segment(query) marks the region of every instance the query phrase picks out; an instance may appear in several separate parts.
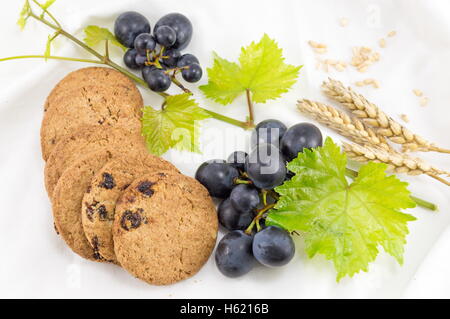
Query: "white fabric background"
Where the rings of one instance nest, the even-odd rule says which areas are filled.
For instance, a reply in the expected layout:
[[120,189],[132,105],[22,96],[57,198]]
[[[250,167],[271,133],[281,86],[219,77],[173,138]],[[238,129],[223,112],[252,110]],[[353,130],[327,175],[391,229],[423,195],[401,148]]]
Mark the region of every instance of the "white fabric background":
[[[257,269],[243,278],[232,280],[220,275],[212,260],[193,278],[170,287],[153,287],[135,279],[117,267],[83,260],[71,252],[54,232],[49,203],[43,185],[43,166],[39,144],[39,130],[45,97],[58,80],[70,71],[83,66],[77,63],[34,60],[1,62],[0,70],[0,297],[71,297],[180,298],[212,297],[333,298],[450,297],[450,210],[449,189],[427,177],[403,178],[411,183],[410,188],[414,193],[439,204],[441,210],[434,214],[419,208],[409,211],[419,219],[411,224],[404,264],[401,268],[392,258],[382,253],[367,273],[344,279],[337,285],[333,266],[320,257],[308,261],[302,249],[302,241],[297,242],[297,257],[286,267],[279,269]],[[329,44],[329,57],[349,60],[352,46],[365,45],[376,47],[377,40],[395,29],[398,36],[388,39],[387,49],[380,49],[382,60],[364,75],[350,70],[330,75],[347,83],[371,76],[381,81],[381,89],[364,88],[360,90],[394,117],[401,113],[409,114],[411,129],[445,147],[450,148],[449,133],[450,120],[448,78],[450,71],[450,1],[363,1],[359,0],[273,1],[230,0],[226,1],[162,0],[142,1],[96,0],[59,0],[52,9],[67,29],[79,35],[84,25],[93,24],[111,27],[116,15],[125,10],[136,10],[146,15],[153,24],[164,14],[175,11],[185,13],[194,23],[194,37],[187,51],[197,55],[204,67],[210,66],[212,50],[229,59],[237,59],[240,47],[260,38],[264,32],[277,39],[289,64],[304,64],[299,81],[290,92],[278,100],[256,107],[256,119],[277,118],[291,125],[305,120],[295,109],[295,101],[302,97],[324,99],[318,86],[328,75],[315,69],[315,57],[307,43],[309,39]],[[0,56],[43,53],[48,32],[46,27],[35,22],[29,23],[25,32],[21,32],[15,24],[22,1],[4,2],[0,14],[0,28],[2,35]],[[222,157],[236,149],[234,137],[242,142],[249,134],[214,120],[207,120],[204,127],[230,130],[227,139],[215,140],[216,150]],[[191,85],[202,106],[238,118],[244,118],[246,108],[243,99],[226,108],[204,99]],[[186,174],[193,175],[198,163],[213,156],[210,152],[190,157],[191,161],[185,161],[179,153],[170,151],[165,157],[174,162]],[[60,55],[85,56],[84,52],[65,41],[58,41],[53,51]],[[424,158],[445,169],[450,169],[450,155],[424,154]],[[414,88],[421,88],[430,99],[429,107],[421,108],[417,98],[410,92]],[[158,97],[143,91],[146,105],[158,105]],[[337,25],[340,17],[347,17],[350,23],[345,29]],[[323,129],[324,134],[340,139],[327,129]],[[213,137],[203,135],[204,144]]]

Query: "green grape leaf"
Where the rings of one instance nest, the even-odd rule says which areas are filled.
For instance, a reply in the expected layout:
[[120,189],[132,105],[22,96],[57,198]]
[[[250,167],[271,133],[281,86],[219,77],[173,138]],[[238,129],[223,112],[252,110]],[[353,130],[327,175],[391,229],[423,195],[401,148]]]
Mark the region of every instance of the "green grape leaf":
[[306,150],[288,164],[288,169],[296,174],[293,178],[275,189],[280,198],[274,209],[268,215],[266,223],[276,225],[291,231],[295,230],[304,232],[306,252],[310,258],[322,253],[327,259],[332,261],[337,271],[337,281],[347,275],[351,277],[361,271],[368,271],[369,264],[377,258],[380,244],[385,251],[396,259],[399,264],[403,263],[404,244],[408,233],[407,223],[416,219],[412,216],[399,210],[416,207],[410,196],[406,182],[402,182],[395,176],[386,176],[386,164],[370,162],[361,167],[357,177],[350,185],[345,176],[347,157],[331,139],[327,138],[323,146],[312,150]]
[[142,123],[142,133],[145,138],[148,149],[152,154],[161,155],[171,148],[180,150],[200,153],[198,138],[200,125],[199,121],[209,118],[211,116],[204,111],[188,93],[176,95],[167,97],[165,107],[161,110],[156,110],[148,106],[144,107]]
[[85,35],[84,42],[91,47],[93,47],[97,46],[100,42],[104,41],[108,41],[113,44],[119,47],[123,50],[125,51],[126,47],[121,44],[116,38],[108,29],[93,25],[88,25],[84,30]]
[[31,12],[31,8],[28,0],[26,0],[21,10],[19,18],[17,22],[17,23],[21,29],[22,30],[23,30],[29,17]]
[[282,53],[282,49],[278,47],[277,43],[267,35],[265,33],[261,40],[257,43],[253,42],[248,46],[241,49],[241,53],[239,59],[239,64],[227,61],[214,53],[214,62],[212,67],[207,69],[208,75],[208,84],[199,87],[207,97],[215,101],[224,105],[230,104],[237,97],[248,90],[251,94],[252,101],[256,103],[261,103],[278,98],[289,90],[296,81],[301,66],[296,66],[285,64]]

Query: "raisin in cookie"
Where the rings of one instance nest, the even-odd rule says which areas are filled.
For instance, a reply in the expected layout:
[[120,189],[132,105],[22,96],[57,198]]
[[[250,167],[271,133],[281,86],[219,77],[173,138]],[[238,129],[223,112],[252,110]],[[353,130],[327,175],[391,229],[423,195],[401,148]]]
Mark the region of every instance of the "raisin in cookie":
[[83,198],[81,215],[83,226],[86,236],[92,245],[96,245],[101,256],[108,260],[116,261],[112,233],[112,228],[116,204],[119,197],[122,193],[135,179],[147,174],[158,172],[167,172],[180,173],[171,163],[151,154],[138,155],[128,154],[112,160],[101,169],[94,177],[88,190]]
[[117,204],[113,229],[114,247],[117,259],[123,268],[138,278],[155,285],[165,285],[174,283],[192,276],[197,273],[208,259],[214,247],[216,241],[218,225],[217,216],[213,202],[206,189],[194,179],[180,174],[168,173],[155,173],[140,177],[133,182],[122,195]]
[[91,152],[102,150],[107,150],[115,156],[120,156],[123,154],[149,153],[146,149],[145,142],[142,136],[123,128],[110,128],[106,129],[98,126],[85,126],[69,135],[58,143],[46,162],[44,174],[45,176],[45,185],[50,198],[52,196],[53,190],[59,178],[64,171],[78,156]]
[[[57,143],[65,136],[82,125],[95,125],[105,128],[109,127],[122,126],[139,133],[141,125],[140,120],[143,103],[141,95],[124,93],[124,90],[118,89],[117,82],[113,81],[109,78],[105,78],[97,80],[103,85],[95,84],[83,84],[70,90],[65,90],[63,95],[47,101],[41,128],[41,147],[44,160],[46,160]],[[139,93],[137,89],[134,85],[128,89],[133,90]]]
[[111,156],[107,151],[101,151],[88,154],[82,157],[68,168],[60,178],[55,188],[52,206],[55,225],[61,236],[70,248],[79,255],[87,259],[98,261],[104,261],[98,253],[95,246],[91,246],[85,235],[82,225],[81,216],[81,208],[83,196],[89,186],[94,175],[98,171],[110,160]]

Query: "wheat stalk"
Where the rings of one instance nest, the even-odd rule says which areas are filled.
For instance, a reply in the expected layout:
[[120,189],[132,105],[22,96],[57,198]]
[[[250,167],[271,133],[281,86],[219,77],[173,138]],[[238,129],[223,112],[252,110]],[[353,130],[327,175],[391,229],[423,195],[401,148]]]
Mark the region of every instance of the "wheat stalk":
[[393,142],[402,145],[403,151],[433,151],[445,153],[450,153],[450,150],[438,147],[419,136],[413,133],[387,115],[374,104],[370,102],[363,96],[355,92],[349,87],[346,88],[341,82],[329,78],[328,82],[323,83],[322,87],[326,95],[339,102],[356,116],[362,120],[366,124],[376,129],[377,134],[384,136]]
[[443,171],[430,165],[422,160],[417,158],[413,158],[403,154],[393,151],[388,151],[368,146],[363,146],[355,144],[351,144],[343,142],[343,149],[350,159],[360,162],[366,162],[370,161],[384,163],[388,165],[388,170],[392,172],[406,174],[414,176],[417,175],[425,174],[449,186],[450,186],[450,182],[449,182],[438,175],[450,176],[450,172]]
[[357,118],[349,115],[331,106],[318,102],[305,99],[298,101],[297,107],[299,111],[307,115],[321,123],[331,128],[346,137],[347,137],[357,143],[365,145],[366,144],[378,146],[386,150],[391,150],[391,148],[384,137],[375,133],[372,129],[367,127],[364,123]]

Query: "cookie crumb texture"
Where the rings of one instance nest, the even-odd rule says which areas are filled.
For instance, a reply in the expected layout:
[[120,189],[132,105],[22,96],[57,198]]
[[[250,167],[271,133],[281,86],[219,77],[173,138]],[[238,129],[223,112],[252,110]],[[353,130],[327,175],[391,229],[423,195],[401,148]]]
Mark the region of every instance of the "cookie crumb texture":
[[180,174],[172,173],[153,173],[139,178],[132,183],[122,195],[117,205],[113,229],[113,237],[116,256],[121,266],[136,277],[154,285],[168,285],[190,277],[197,273],[208,259],[215,245],[218,228],[217,216],[213,202],[205,188],[194,179]]
[[76,253],[84,258],[96,261],[104,261],[98,253],[97,244],[91,245],[87,239],[84,232],[80,213],[83,196],[96,172],[106,164],[110,158],[110,154],[104,151],[88,154],[81,158],[67,169],[62,175],[55,188],[52,205],[55,225],[61,236],[70,248]]
[[82,125],[93,125],[105,127],[122,126],[139,132],[141,112],[143,105],[142,97],[133,82],[121,73],[109,68],[94,67],[81,69],[70,74],[60,82],[50,94],[45,103],[44,110],[44,117],[41,128],[41,144],[43,157],[45,161],[57,143],[65,136]]
[[122,193],[134,180],[140,176],[156,172],[160,172],[167,171],[175,173],[179,173],[175,166],[161,158],[148,154],[134,153],[123,153],[122,156],[115,157],[100,170],[96,174],[92,180],[88,190],[85,194],[83,198],[81,214],[83,226],[86,236],[91,244],[94,245],[93,239],[96,238],[96,244],[99,254],[106,259],[117,263],[116,257],[114,251],[114,246],[112,232],[116,203]]

